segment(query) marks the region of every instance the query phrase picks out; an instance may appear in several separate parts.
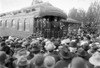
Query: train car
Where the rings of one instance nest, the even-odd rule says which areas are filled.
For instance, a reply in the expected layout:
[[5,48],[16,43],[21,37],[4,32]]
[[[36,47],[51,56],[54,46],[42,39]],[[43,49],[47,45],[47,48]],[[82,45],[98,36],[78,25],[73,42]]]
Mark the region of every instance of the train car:
[[[78,29],[80,28],[81,24],[81,22],[71,18],[67,18],[67,20],[63,20],[64,25],[65,25],[63,29],[63,32],[67,33],[71,33],[76,34],[78,33]],[[76,26],[77,26],[77,27],[76,28]]]
[[[52,22],[54,23],[53,25],[52,23],[53,27],[55,23],[55,22],[53,22],[55,19],[54,18],[58,19],[57,20],[57,25],[58,23],[61,19],[66,19],[67,17],[66,13],[65,13],[61,10],[53,6],[49,3],[43,3],[36,5],[25,8],[15,11],[1,14],[0,17],[0,36],[7,36],[11,35],[9,36],[14,36],[23,38],[28,36],[32,34],[38,32],[42,32],[40,33],[44,34],[46,33],[42,31],[49,30],[51,31],[49,33],[51,34],[48,35],[52,36],[52,33],[50,33],[52,31],[56,31],[53,29],[55,29],[50,26],[51,25],[51,23]],[[46,26],[45,23],[46,25],[47,20],[50,27],[48,28],[47,26],[46,28],[47,24]],[[45,26],[45,28],[42,27],[44,26],[45,24]],[[48,37],[47,35],[46,37]],[[40,24],[42,25],[39,25]]]

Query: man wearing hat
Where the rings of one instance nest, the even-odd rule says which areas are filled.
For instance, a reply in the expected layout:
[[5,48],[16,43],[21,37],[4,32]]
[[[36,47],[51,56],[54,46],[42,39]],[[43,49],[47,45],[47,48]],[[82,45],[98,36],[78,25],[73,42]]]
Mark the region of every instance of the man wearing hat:
[[6,53],[4,51],[0,51],[0,68],[7,68],[5,65],[5,61],[7,58]]
[[69,46],[70,52],[76,53],[77,49],[77,45],[76,41],[71,41],[70,44],[70,48]]
[[88,61],[88,60],[91,56],[92,55],[88,54],[89,53],[82,48],[79,48],[77,52],[77,54],[78,56],[83,58]]
[[88,61],[91,56],[91,55],[87,53],[89,52],[86,52],[83,48],[79,48],[77,52],[77,55],[86,61],[84,62],[87,63],[88,67],[89,68],[93,68],[93,65],[90,63]]
[[40,46],[37,40],[36,40],[30,44],[31,46],[30,50],[29,48],[30,52],[34,52],[32,53],[36,54],[40,52]]
[[54,44],[55,43],[50,42],[52,43],[49,43],[49,44],[45,46],[45,49],[48,51],[43,55],[46,56],[53,56],[55,58],[56,62],[60,59],[56,51],[53,50],[56,48]]
[[37,57],[39,53],[40,55],[40,47],[37,41],[36,43],[32,43],[31,45],[32,47],[30,51],[33,52],[34,56],[31,60],[29,65],[30,67],[31,68],[35,67],[32,65],[36,62],[35,61]]
[[29,64],[28,60],[24,57],[23,57],[19,60],[18,64],[18,68],[29,68]]
[[14,57],[19,58],[21,56],[27,57],[30,53],[31,52],[27,51],[24,47],[23,49],[19,50],[16,56]]
[[10,47],[6,45],[6,43],[5,42],[1,42],[0,44],[1,48],[0,46],[1,50],[0,48],[1,51],[5,51],[7,55],[8,54],[9,56],[10,52]]
[[74,56],[73,55],[67,47],[63,46],[63,47],[59,53],[59,54],[61,58],[61,60],[56,63],[54,68],[63,68],[68,67],[68,65],[71,61],[71,60]]

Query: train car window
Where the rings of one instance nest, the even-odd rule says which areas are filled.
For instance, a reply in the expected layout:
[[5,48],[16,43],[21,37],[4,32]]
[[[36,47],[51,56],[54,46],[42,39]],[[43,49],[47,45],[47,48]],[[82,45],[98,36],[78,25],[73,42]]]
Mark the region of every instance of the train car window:
[[25,19],[24,22],[25,26],[24,30],[27,31],[31,30],[30,29],[30,19]]
[[10,20],[7,20],[6,23],[6,27],[9,27]]
[[35,11],[34,7],[32,10],[33,11]]
[[2,26],[2,19],[0,22],[0,26]]
[[21,31],[23,30],[23,26],[22,21],[20,18],[18,21],[18,30]]
[[11,23],[11,27],[15,28],[16,24],[16,20],[12,20]]
[[7,20],[5,20],[5,27],[7,27]]

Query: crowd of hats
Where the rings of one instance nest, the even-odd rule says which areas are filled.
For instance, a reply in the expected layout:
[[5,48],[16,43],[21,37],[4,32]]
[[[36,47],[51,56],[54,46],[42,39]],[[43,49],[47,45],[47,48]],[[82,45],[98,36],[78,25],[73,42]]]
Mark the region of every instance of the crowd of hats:
[[22,67],[29,68],[81,68],[89,68],[94,67],[92,68],[99,67],[100,67],[100,46],[99,39],[100,41],[100,37],[98,34],[97,36],[92,34],[92,35],[87,34],[82,36],[80,35],[71,36],[67,36],[62,38],[54,38],[48,39],[50,38],[44,38],[43,36],[39,37],[32,37],[32,36],[28,38],[19,38],[11,36],[6,36],[0,37],[0,65],[4,65],[5,67],[12,68],[24,68]]

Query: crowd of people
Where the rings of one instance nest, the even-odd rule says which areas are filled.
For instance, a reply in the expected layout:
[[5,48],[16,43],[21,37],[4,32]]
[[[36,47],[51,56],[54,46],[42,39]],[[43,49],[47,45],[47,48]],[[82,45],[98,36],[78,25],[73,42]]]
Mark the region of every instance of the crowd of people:
[[79,35],[79,34],[71,36],[68,35],[64,37],[60,38],[56,38],[52,37],[51,39],[47,38],[45,38],[42,36],[40,36],[36,37],[35,34],[27,38],[19,38],[11,36],[6,36],[0,37],[0,68],[100,68],[100,35],[98,34],[87,34]]

